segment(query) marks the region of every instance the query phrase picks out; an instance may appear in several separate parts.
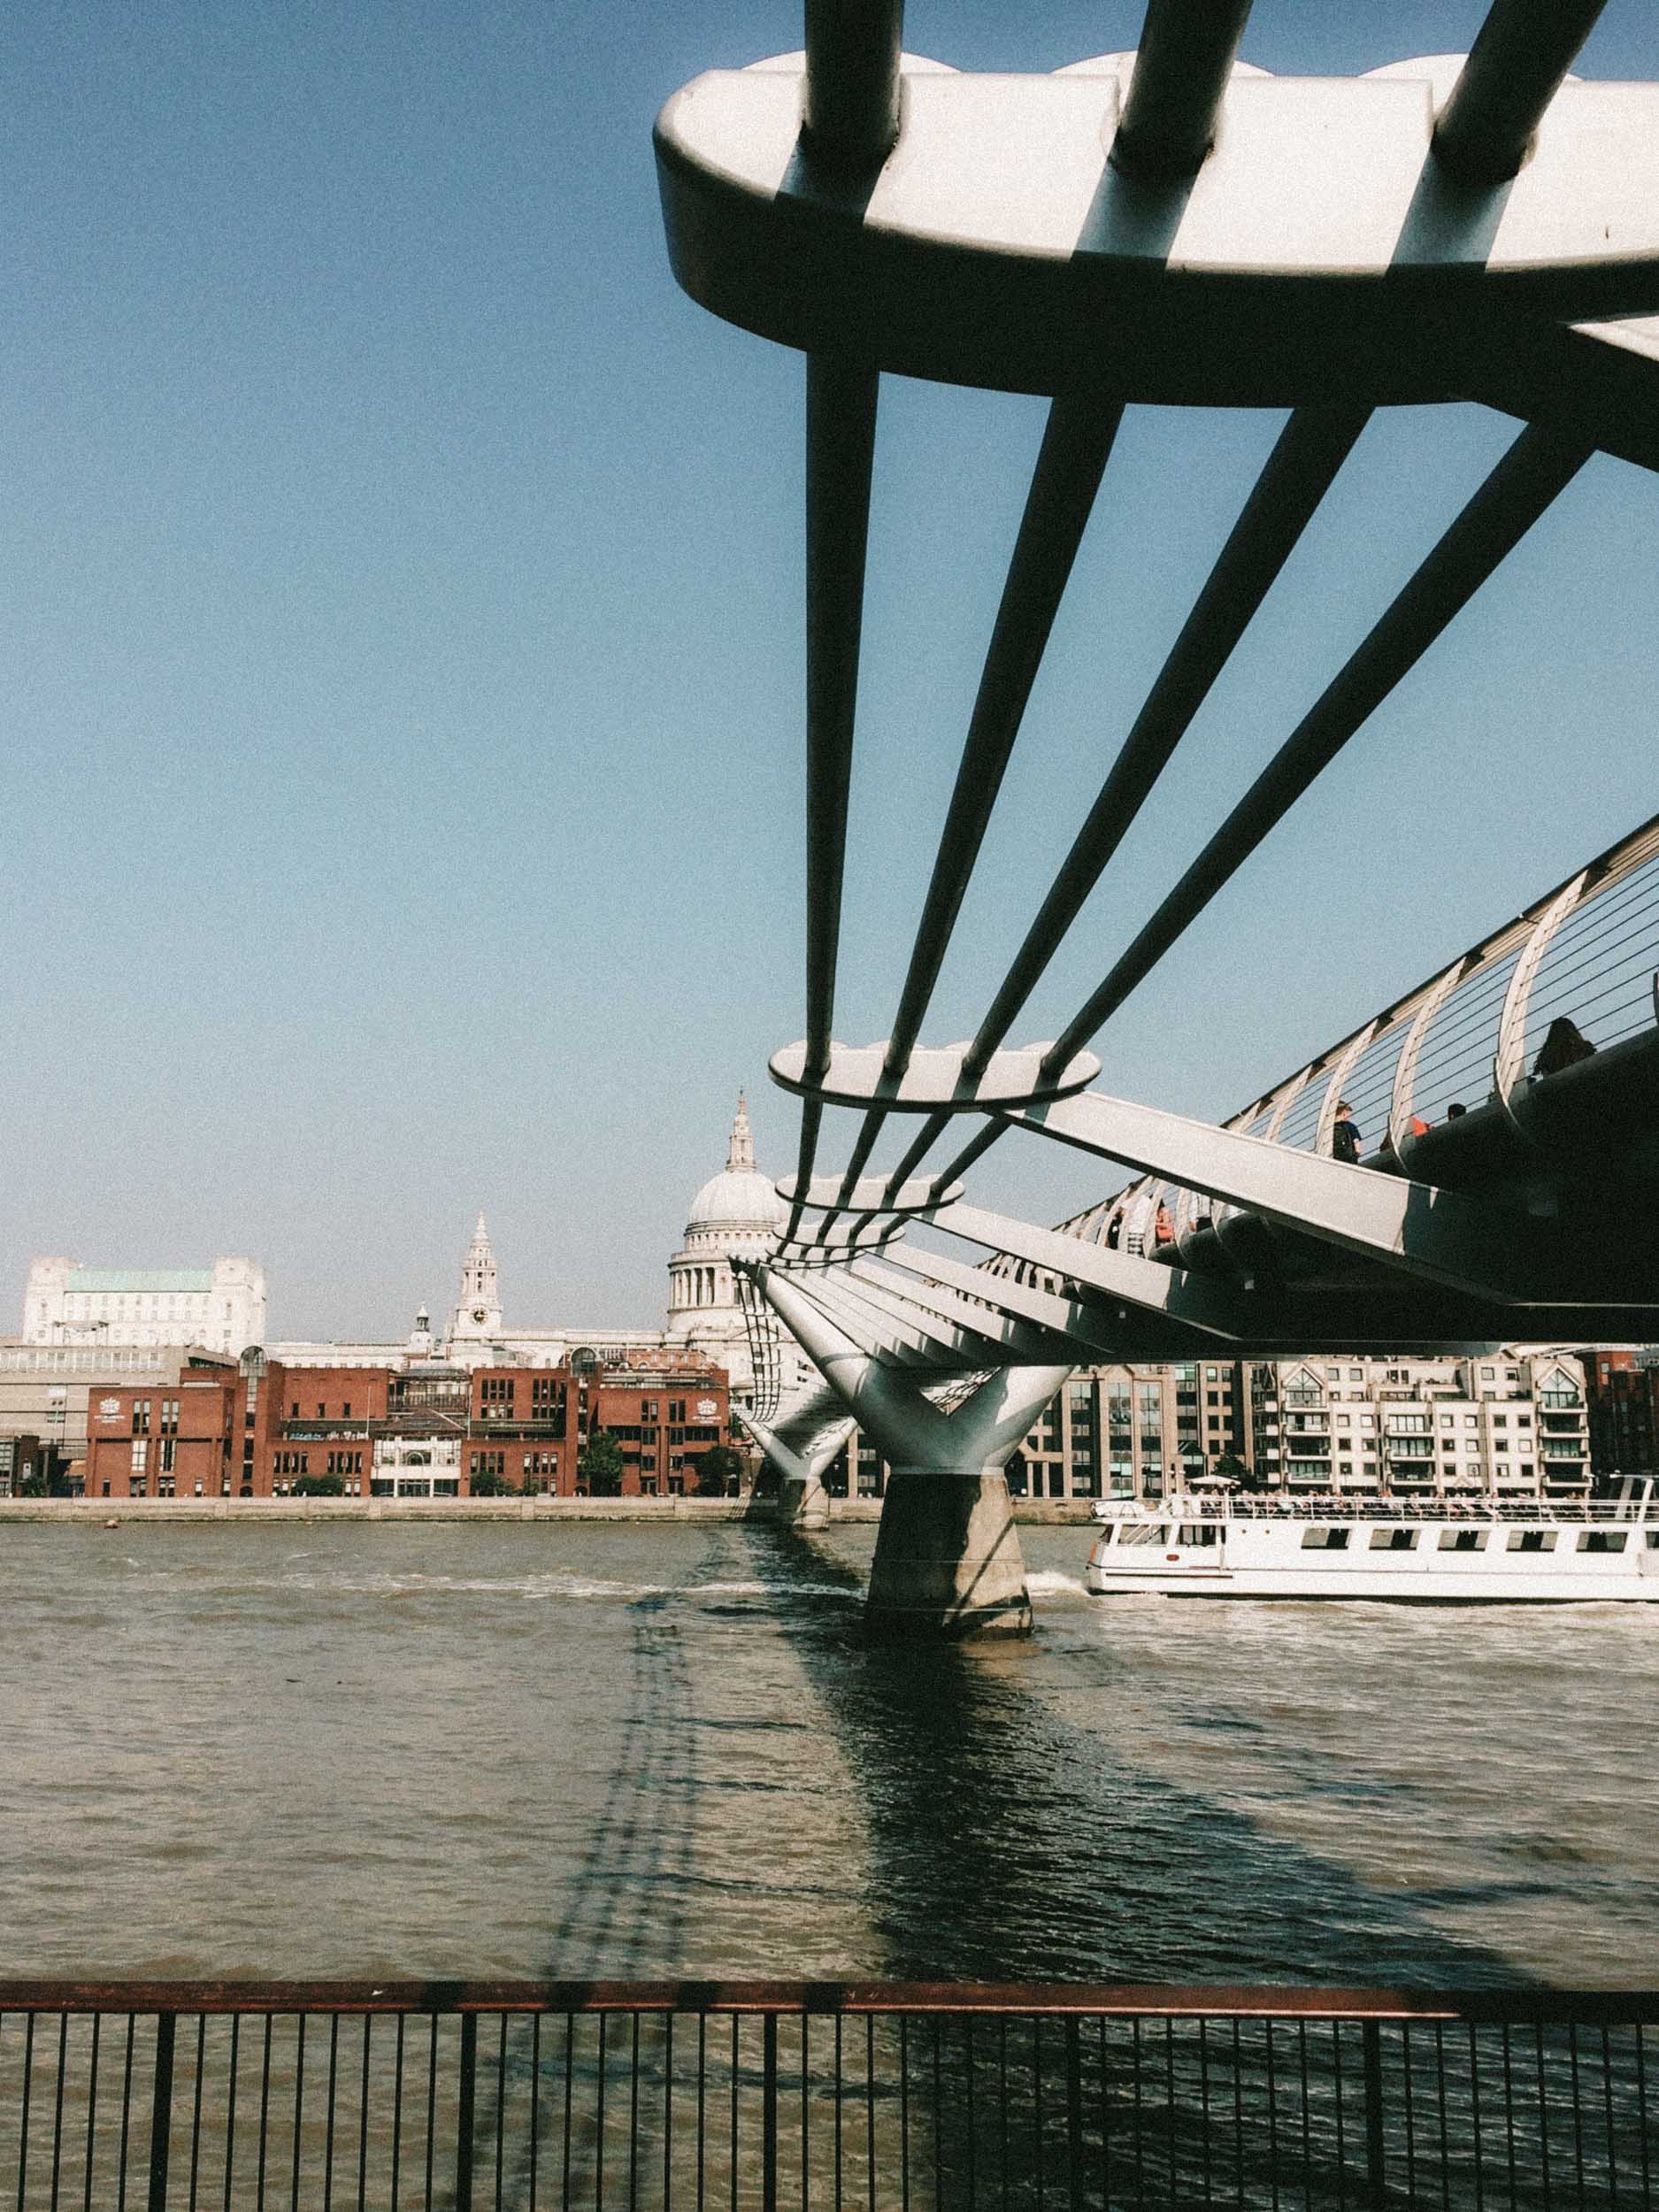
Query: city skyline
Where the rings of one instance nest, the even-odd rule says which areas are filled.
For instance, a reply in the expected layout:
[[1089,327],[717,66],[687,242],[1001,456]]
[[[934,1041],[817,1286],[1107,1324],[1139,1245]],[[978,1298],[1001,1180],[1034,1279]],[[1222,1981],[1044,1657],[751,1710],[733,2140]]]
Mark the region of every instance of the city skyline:
[[[656,104],[696,68],[794,44],[792,12],[751,4],[710,27],[695,9],[656,12],[622,51],[588,20],[501,6],[459,26],[429,5],[389,19],[222,20],[176,5],[127,24],[75,7],[17,24],[10,37],[13,407],[0,432],[12,495],[0,546],[10,617],[10,1173],[0,1194],[0,1288],[15,1311],[30,1254],[257,1253],[291,1316],[324,1333],[397,1327],[450,1282],[455,1223],[488,1212],[526,1311],[625,1318],[658,1309],[663,1254],[746,1080],[762,1164],[788,1171],[795,1112],[763,1078],[769,1053],[800,1033],[800,365],[718,326],[676,294],[664,265],[646,134]],[[1227,1112],[1646,813],[1658,581],[1641,556],[1646,487],[1601,457],[1106,1034],[1103,1087],[1203,1115]],[[903,855],[937,825],[1041,414],[1041,403],[887,380],[878,454],[878,518],[838,1030],[859,1042],[886,1027],[883,952],[915,923]],[[1450,408],[1379,418],[1036,1001],[1026,1034],[1047,1034],[1216,820],[1513,433],[1500,417]],[[997,813],[929,1033],[956,1035],[1010,886],[1040,890],[1280,419],[1184,419],[1176,484],[1169,419],[1131,409],[1027,725],[1028,778]],[[1479,5],[1320,15],[1263,0],[1243,50],[1264,68],[1349,72],[1468,42]],[[981,5],[910,10],[911,47],[972,66],[1048,67],[1134,40],[1138,9],[1057,6],[1033,23]],[[1110,1186],[1089,1164],[1008,1143],[986,1194],[1034,1218],[1072,1214]],[[1585,50],[1583,74],[1655,74],[1647,15],[1615,0]],[[1578,774],[1557,770],[1562,726],[1588,733]],[[1624,649],[1602,651],[1601,610],[1624,612]]]

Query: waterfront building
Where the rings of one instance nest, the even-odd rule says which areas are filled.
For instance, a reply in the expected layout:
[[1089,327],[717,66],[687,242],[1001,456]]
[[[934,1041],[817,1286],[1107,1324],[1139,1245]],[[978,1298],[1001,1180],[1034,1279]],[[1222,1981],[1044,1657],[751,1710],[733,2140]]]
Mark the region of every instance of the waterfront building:
[[[1591,1474],[1584,1356],[1544,1348],[1511,1347],[1488,1357],[1363,1358],[1105,1365],[1078,1371],[1044,1411],[1007,1469],[1010,1492],[1036,1498],[1158,1497],[1194,1482],[1217,1479],[1288,1494],[1584,1495]],[[871,1441],[856,1430],[824,1480],[833,1494],[882,1495],[887,1470]]]
[[105,1342],[138,1348],[194,1347],[234,1355],[265,1339],[266,1292],[263,1267],[249,1258],[219,1258],[207,1269],[92,1268],[64,1256],[33,1260],[25,1293],[23,1342],[35,1345],[91,1347]]
[[142,1383],[154,1389],[175,1383],[193,1356],[181,1348],[99,1343],[85,1345],[37,1345],[15,1339],[0,1340],[0,1438],[37,1434],[51,1457],[55,1473],[85,1459],[89,1392],[113,1383]]
[[434,1362],[400,1370],[387,1366],[286,1366],[253,1348],[238,1362],[197,1358],[170,1385],[128,1381],[94,1387],[88,1414],[89,1438],[80,1488],[96,1499],[256,1498],[296,1494],[323,1480],[336,1495],[587,1494],[595,1485],[583,1460],[588,1439],[603,1429],[615,1438],[621,1465],[606,1487],[615,1495],[671,1495],[697,1489],[702,1458],[730,1439],[730,1396],[725,1372],[698,1353],[633,1355],[611,1363],[588,1350],[563,1367],[469,1367]]
[[1597,1476],[1620,1474],[1659,1477],[1659,1347],[1647,1346],[1587,1347],[1579,1355],[1586,1379],[1592,1464]]

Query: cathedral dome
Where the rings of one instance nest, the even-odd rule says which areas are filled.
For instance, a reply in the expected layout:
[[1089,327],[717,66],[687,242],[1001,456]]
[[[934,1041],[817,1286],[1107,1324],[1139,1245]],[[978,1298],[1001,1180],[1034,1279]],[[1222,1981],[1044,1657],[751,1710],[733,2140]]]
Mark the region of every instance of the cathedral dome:
[[751,1132],[744,1098],[741,1094],[725,1169],[703,1185],[693,1201],[686,1230],[687,1239],[714,1233],[725,1236],[733,1232],[772,1232],[782,1225],[785,1209],[771,1180],[756,1168]]

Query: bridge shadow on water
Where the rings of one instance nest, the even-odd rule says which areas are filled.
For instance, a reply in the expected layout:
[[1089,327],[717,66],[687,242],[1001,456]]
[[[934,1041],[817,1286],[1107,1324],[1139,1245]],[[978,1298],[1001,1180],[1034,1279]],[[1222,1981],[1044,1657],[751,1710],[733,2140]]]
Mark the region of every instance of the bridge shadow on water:
[[[1064,1627],[1040,1625],[1035,1640],[934,1647],[865,1646],[857,1611],[864,1580],[828,1541],[760,1523],[713,1534],[690,1581],[730,1576],[735,1553],[746,1578],[773,1594],[752,1601],[754,1633],[782,1635],[809,1693],[805,1717],[830,1732],[864,1824],[869,1950],[845,1962],[846,1979],[1405,1983],[1422,1986],[1526,1985],[1514,1964],[1435,1925],[1427,1898],[1379,1890],[1222,1800],[1254,1738],[1248,1715],[1214,1715],[1217,1795],[1179,1784],[1064,1712],[1078,1695],[1110,1699],[1122,1688],[1123,1665],[1107,1646],[1056,1647]],[[1258,2023],[1224,2051],[1122,2022],[1068,2043],[1061,2024],[831,2023],[781,2025],[782,2078],[796,2085],[775,2139],[785,2144],[788,2201],[817,2197],[824,2147],[804,2176],[808,2125],[836,2148],[833,2172],[900,2161],[916,2204],[937,2208],[973,2201],[975,2166],[1022,2206],[1049,2180],[1102,2170],[1108,2133],[1132,2145],[1137,2194],[1227,2162],[1233,2203],[1274,2202],[1290,2171],[1274,2147],[1272,2032]],[[500,2204],[658,2198],[758,2204],[766,2090],[760,2023],[616,2016],[483,2026],[474,2133]],[[692,1659],[670,1596],[641,1597],[631,1606],[633,1677],[618,1756],[547,1951],[547,1978],[669,1972],[697,1953],[699,1724]],[[1302,2178],[1315,2190],[1348,2188],[1340,2109],[1358,2077],[1358,2031],[1309,2063],[1310,2035],[1285,2025],[1279,2067],[1300,2068]],[[1410,1793],[1340,1776],[1335,1783],[1381,1826],[1425,1814]],[[766,1884],[765,1806],[758,1807],[748,1874]],[[1225,2080],[1234,2117],[1206,2101]]]
[[[780,1588],[778,1624],[795,1648],[860,1793],[867,1827],[873,1891],[867,1906],[882,1945],[881,1971],[902,1979],[1257,1981],[1421,1986],[1536,1985],[1509,1958],[1435,1924],[1425,1897],[1371,1886],[1359,1874],[1263,1827],[1222,1800],[1183,1786],[1058,1710],[1041,1613],[1035,1639],[938,1647],[865,1646],[850,1607],[803,1609],[786,1593],[803,1582],[862,1587],[862,1578],[811,1534],[755,1526],[744,1531],[755,1578]],[[1353,1774],[1327,1780],[1384,1829],[1433,1815],[1414,1794]],[[1121,1684],[1121,1667],[1105,1646],[1067,1649],[1064,1693],[1111,1698]],[[1217,1714],[1214,1757],[1218,1786],[1239,1779],[1233,1762],[1255,1738],[1248,1715]]]

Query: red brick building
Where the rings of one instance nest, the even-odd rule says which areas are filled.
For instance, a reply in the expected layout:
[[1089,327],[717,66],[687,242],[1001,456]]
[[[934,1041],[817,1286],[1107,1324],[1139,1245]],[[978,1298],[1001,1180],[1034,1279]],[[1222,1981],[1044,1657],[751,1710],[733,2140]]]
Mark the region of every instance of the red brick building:
[[1659,1476],[1659,1351],[1647,1348],[1590,1347],[1579,1353],[1585,1371],[1592,1469],[1595,1475]]
[[623,1460],[618,1495],[667,1495],[696,1489],[702,1455],[729,1439],[728,1376],[698,1353],[674,1353],[606,1367],[588,1359],[571,1367],[394,1370],[388,1367],[287,1367],[250,1355],[241,1363],[193,1362],[176,1386],[131,1386],[89,1393],[86,1494],[91,1498],[271,1497],[294,1494],[323,1479],[348,1497],[394,1494],[393,1479],[376,1482],[376,1443],[396,1440],[402,1455],[396,1491],[409,1495],[409,1452],[437,1440],[458,1454],[457,1485],[434,1476],[429,1494],[587,1494],[591,1483],[581,1463],[588,1436],[602,1429],[614,1434]]

